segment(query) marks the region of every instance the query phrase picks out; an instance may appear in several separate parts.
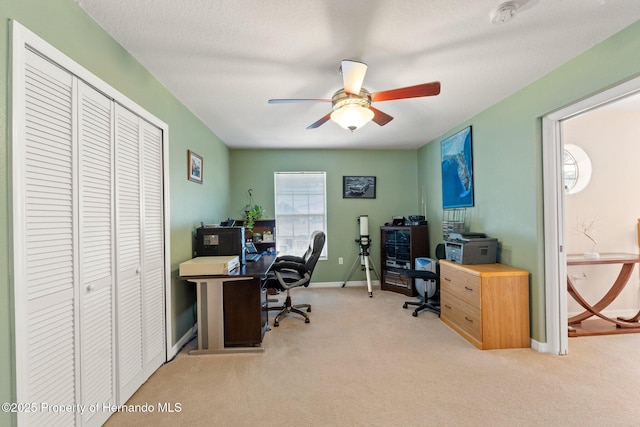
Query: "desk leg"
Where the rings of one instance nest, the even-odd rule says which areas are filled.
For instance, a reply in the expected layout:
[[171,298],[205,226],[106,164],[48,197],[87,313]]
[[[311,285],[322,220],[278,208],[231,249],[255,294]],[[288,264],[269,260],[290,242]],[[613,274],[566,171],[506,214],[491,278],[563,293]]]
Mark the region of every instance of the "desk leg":
[[188,352],[193,355],[204,354],[243,353],[257,353],[264,352],[264,347],[225,347],[224,342],[224,313],[223,290],[223,283],[234,280],[243,280],[241,279],[220,278],[218,279],[212,279],[197,282],[197,302],[198,314],[197,318],[198,330],[198,349]]

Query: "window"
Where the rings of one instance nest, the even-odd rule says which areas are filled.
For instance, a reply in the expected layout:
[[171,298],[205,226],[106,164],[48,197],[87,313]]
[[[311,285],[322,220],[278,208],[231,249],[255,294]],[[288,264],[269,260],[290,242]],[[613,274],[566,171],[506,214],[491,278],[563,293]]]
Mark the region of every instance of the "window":
[[587,153],[581,148],[575,145],[565,144],[563,156],[563,171],[564,183],[566,194],[574,194],[583,190],[588,184],[590,180],[592,172],[592,168],[590,159]]
[[[323,230],[327,235],[326,224],[326,172],[274,172],[276,237],[276,249],[279,255],[302,255],[309,246],[310,236],[314,230]],[[327,259],[327,245],[325,244],[320,259]]]

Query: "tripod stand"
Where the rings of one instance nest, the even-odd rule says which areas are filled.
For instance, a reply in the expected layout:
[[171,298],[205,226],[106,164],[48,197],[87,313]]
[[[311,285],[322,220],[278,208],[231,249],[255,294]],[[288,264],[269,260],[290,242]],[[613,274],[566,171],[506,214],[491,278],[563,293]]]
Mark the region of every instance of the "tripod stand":
[[370,274],[370,270],[373,270],[378,280],[381,280],[375,268],[374,264],[370,262],[369,253],[369,249],[371,242],[368,236],[360,236],[360,239],[356,239],[355,242],[358,243],[360,251],[359,256],[355,260],[352,266],[349,274],[346,280],[343,282],[342,287],[345,287],[346,283],[350,280],[352,276],[355,271],[358,264],[360,262],[362,267],[365,271],[366,275],[368,291],[370,297],[373,297],[372,290]]

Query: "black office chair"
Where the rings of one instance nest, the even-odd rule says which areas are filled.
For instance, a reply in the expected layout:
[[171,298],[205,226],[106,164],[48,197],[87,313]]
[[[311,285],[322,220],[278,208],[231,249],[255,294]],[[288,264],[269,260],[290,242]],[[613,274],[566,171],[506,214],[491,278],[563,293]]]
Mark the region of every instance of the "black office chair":
[[[439,264],[436,262],[436,273],[428,271],[416,270],[403,270],[401,274],[414,278],[419,278],[425,280],[435,280],[436,290],[433,296],[429,298],[425,290],[425,295],[423,300],[415,301],[408,301],[403,304],[403,308],[407,309],[409,305],[418,306],[412,313],[413,317],[417,317],[419,313],[424,310],[430,311],[440,315],[440,283]],[[436,257],[438,260],[446,257],[444,244],[438,244],[436,247]]]
[[274,320],[274,327],[279,326],[279,321],[289,313],[293,312],[304,317],[306,324],[310,322],[309,316],[300,309],[306,307],[306,312],[310,312],[312,307],[308,304],[303,304],[291,305],[290,289],[303,286],[308,288],[315,267],[324,246],[326,238],[325,233],[321,231],[315,231],[311,234],[309,247],[302,257],[288,255],[284,255],[277,258],[267,276],[267,288],[288,292],[283,306],[269,307],[269,310],[280,310]]

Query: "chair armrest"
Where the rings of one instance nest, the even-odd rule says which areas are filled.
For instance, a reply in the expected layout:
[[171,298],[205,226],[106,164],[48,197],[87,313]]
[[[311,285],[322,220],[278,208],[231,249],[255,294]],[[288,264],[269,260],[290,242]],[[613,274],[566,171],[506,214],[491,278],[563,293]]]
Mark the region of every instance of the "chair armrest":
[[[294,262],[286,261],[281,261],[274,264],[270,270],[275,276],[280,286],[286,290],[296,287],[303,286],[308,286],[311,277],[310,273],[306,267],[306,265]],[[298,276],[297,280],[291,281],[292,277],[288,274],[286,278],[290,281],[285,280],[283,274],[286,275],[286,273],[293,273]],[[292,278],[296,280],[296,277]]]
[[390,271],[412,278],[417,278],[425,280],[439,280],[439,275],[433,272],[424,270],[420,270],[398,269],[387,269]]
[[294,282],[286,282],[283,278],[280,271],[273,271],[279,283],[283,289],[288,290],[295,287],[303,286],[307,287],[310,282],[310,274],[306,273],[298,280]]
[[297,262],[289,261],[278,261],[280,262],[275,262],[271,268],[271,271],[276,272],[284,270],[292,270],[296,272],[301,276],[308,274],[308,270],[306,265]]
[[276,258],[275,262],[277,263],[283,261],[295,262],[300,264],[304,264],[305,260],[301,257],[293,255],[284,255]]

